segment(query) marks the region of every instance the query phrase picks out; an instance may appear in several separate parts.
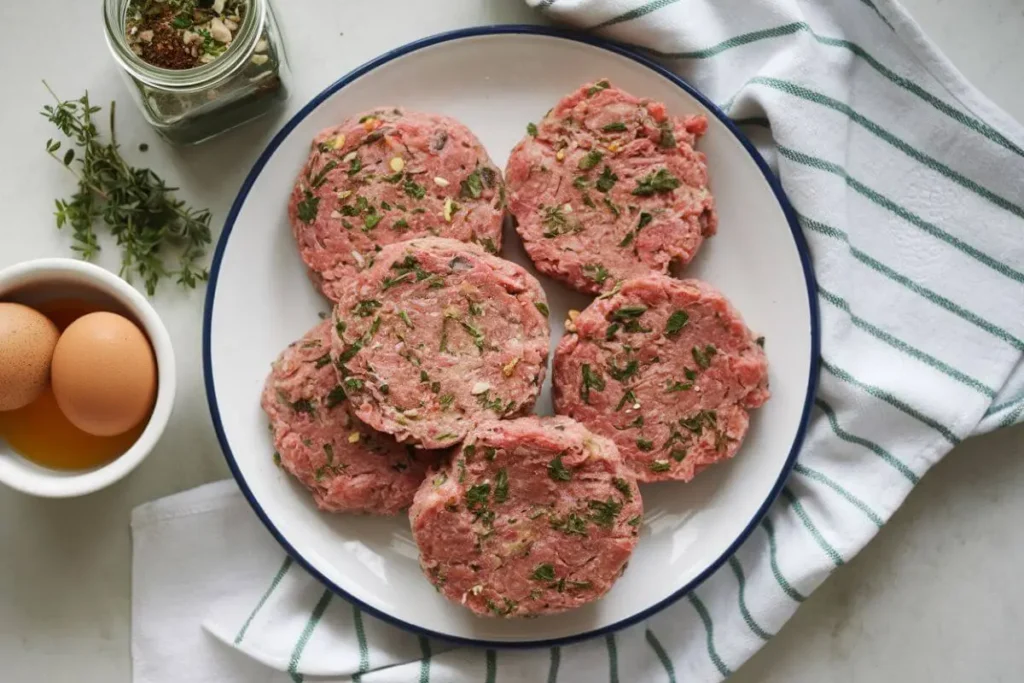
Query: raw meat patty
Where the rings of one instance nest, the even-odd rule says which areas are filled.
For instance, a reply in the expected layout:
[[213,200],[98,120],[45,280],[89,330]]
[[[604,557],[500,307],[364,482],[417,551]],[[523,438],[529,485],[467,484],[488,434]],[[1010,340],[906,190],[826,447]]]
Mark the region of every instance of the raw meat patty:
[[480,420],[514,416],[531,410],[544,378],[549,347],[546,297],[537,280],[519,266],[489,254],[477,246],[440,238],[424,238],[383,248],[370,269],[363,271],[345,292],[335,308],[336,330],[334,345],[344,385],[358,417],[375,428],[430,449],[455,445]]
[[452,118],[388,107],[376,109],[320,133],[314,140],[310,156],[298,179],[289,202],[289,218],[303,259],[313,279],[327,297],[336,302],[352,276],[367,267],[380,246],[428,235],[477,242],[495,254],[500,250],[504,200],[502,177],[477,138],[464,126]]
[[375,432],[355,418],[345,396],[329,354],[331,346],[331,321],[325,321],[311,330],[300,340],[290,345],[274,364],[262,395],[262,407],[269,418],[274,442],[281,465],[311,491],[318,508],[333,512],[359,512],[393,515],[408,507],[429,466],[439,461],[439,454],[399,445],[391,436]]
[[759,407],[769,398],[767,362],[760,339],[756,341],[737,312],[720,292],[703,282],[653,275],[624,282],[620,289],[595,301],[566,326],[568,331],[557,347],[554,364],[554,400],[556,412],[573,417],[595,432],[611,438],[640,481],[677,480],[689,481],[701,470],[714,463],[734,456],[747,432],[749,409]]
[[423,483],[410,510],[411,527],[420,550],[420,565],[430,581],[446,598],[464,605],[477,614],[510,617],[557,613],[581,606],[602,597],[621,574],[635,546],[643,510],[635,480],[611,441],[593,434],[578,423],[565,417],[529,417],[510,421],[492,421],[474,428],[453,461]]
[[698,137],[704,134],[708,125],[705,116],[670,117],[662,103],[639,99],[602,81],[584,86],[560,101],[512,152],[505,172],[512,210],[527,251],[538,270],[589,294],[609,289],[616,281],[653,272],[666,273],[673,262],[689,263],[704,240],[716,232],[717,218],[710,192],[705,154],[693,150]]

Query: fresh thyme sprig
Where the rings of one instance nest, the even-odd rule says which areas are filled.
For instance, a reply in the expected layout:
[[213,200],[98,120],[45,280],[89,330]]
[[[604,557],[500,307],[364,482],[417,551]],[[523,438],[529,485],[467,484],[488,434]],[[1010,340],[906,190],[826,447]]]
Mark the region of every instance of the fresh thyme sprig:
[[[72,248],[85,259],[92,259],[100,249],[94,225],[102,218],[122,251],[121,276],[129,280],[134,274],[142,278],[149,296],[155,293],[159,280],[173,276],[182,287],[191,288],[208,278],[208,271],[197,265],[211,241],[210,211],[194,209],[173,195],[178,188],[168,187],[163,179],[150,170],[132,167],[121,156],[115,130],[115,102],[110,105],[110,143],[102,141],[92,117],[102,109],[91,104],[87,93],[77,100],[63,101],[43,82],[57,104],[45,106],[41,113],[75,144],[59,155],[63,142],[50,139],[46,145],[46,152],[78,178],[78,190],[68,199],[56,199],[56,220],[58,229],[70,225],[76,243]],[[177,258],[177,268],[167,263]]]

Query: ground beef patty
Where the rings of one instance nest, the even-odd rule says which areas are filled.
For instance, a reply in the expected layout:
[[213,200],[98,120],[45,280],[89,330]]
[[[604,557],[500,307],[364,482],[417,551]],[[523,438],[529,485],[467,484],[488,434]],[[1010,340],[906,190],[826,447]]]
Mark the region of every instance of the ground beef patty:
[[451,462],[423,483],[409,512],[423,572],[444,596],[480,614],[507,617],[558,613],[601,598],[621,574],[636,543],[643,507],[634,477],[622,461],[613,443],[588,431],[581,424],[564,417],[530,417],[509,421],[491,421],[475,428]]
[[289,217],[302,256],[314,280],[328,298],[337,301],[351,276],[369,266],[376,251],[383,245],[429,235],[476,242],[495,254],[500,250],[505,193],[500,175],[478,139],[468,129],[453,118],[392,108],[379,108],[321,133],[314,139],[310,156],[298,179],[289,203]]
[[440,238],[424,238],[383,248],[370,269],[363,271],[345,292],[335,308],[336,331],[334,345],[344,386],[359,418],[375,428],[428,448],[447,447],[461,441],[473,424],[481,420],[514,416],[531,410],[545,375],[549,343],[548,310],[544,293],[536,279],[519,266],[489,254],[477,246]]
[[391,436],[375,432],[354,417],[331,361],[331,322],[326,320],[311,330],[300,340],[290,345],[274,364],[262,395],[262,406],[269,418],[279,463],[311,491],[318,507],[330,512],[359,512],[393,515],[408,507],[429,466],[438,462],[439,454],[399,445]]
[[707,466],[735,455],[748,428],[748,409],[760,407],[769,397],[767,368],[762,339],[755,340],[738,313],[717,289],[696,280],[678,280],[658,274],[626,281],[619,290],[600,298],[566,325],[570,331],[558,344],[554,364],[554,399],[556,412],[575,418],[594,431],[613,439],[640,481],[689,480]]
[[619,280],[667,270],[673,262],[690,262],[705,238],[714,234],[718,222],[709,188],[705,155],[694,150],[696,139],[708,129],[705,116],[669,116],[663,104],[631,95],[602,81],[585,86],[561,100],[512,151],[505,174],[513,213],[530,257],[539,270],[587,293],[603,291]]

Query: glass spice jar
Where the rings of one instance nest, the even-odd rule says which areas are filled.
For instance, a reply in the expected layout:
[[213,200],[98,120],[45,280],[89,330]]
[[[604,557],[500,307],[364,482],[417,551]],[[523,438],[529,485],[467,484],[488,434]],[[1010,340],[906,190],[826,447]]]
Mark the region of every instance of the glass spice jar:
[[288,96],[288,66],[282,38],[269,0],[247,0],[247,9],[237,30],[226,50],[210,62],[186,69],[161,68],[147,62],[129,46],[126,33],[131,0],[104,0],[105,34],[111,53],[121,66],[134,99],[148,121],[162,137],[175,144],[196,144],[258,117],[282,105]]

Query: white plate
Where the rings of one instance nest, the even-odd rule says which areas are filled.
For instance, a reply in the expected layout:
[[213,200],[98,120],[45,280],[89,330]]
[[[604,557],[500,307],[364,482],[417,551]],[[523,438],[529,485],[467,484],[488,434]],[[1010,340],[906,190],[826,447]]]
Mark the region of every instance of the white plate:
[[[204,324],[204,361],[208,397],[215,427],[232,471],[257,514],[291,555],[333,590],[392,623],[436,636],[485,645],[541,645],[588,637],[635,622],[681,597],[722,563],[754,527],[782,485],[800,443],[811,400],[817,360],[817,318],[807,251],[780,189],[760,157],[720,112],[677,78],[632,53],[585,38],[532,27],[493,27],[445,34],[400,48],[349,74],[314,99],[284,127],[257,162],[239,194],[218,245],[211,274]],[[300,337],[329,306],[311,286],[294,244],[285,212],[289,193],[315,133],[355,113],[380,105],[397,105],[451,115],[469,125],[501,167],[529,121],[536,121],[562,96],[584,83],[604,77],[634,94],[662,100],[674,114],[703,113],[709,118],[709,132],[698,145],[707,155],[720,218],[720,234],[707,242],[686,274],[712,282],[733,301],[753,329],[766,336],[773,398],[754,415],[746,442],[735,461],[713,467],[690,484],[661,484],[644,487],[645,520],[636,552],[622,578],[603,600],[574,612],[531,620],[481,619],[442,598],[421,574],[407,521],[318,513],[309,495],[271,460],[273,447],[258,399],[271,362],[288,343]],[[558,343],[567,309],[585,307],[588,299],[542,277],[551,304],[552,344]],[[530,267],[517,236],[508,230],[505,257]],[[538,412],[551,411],[550,385],[546,383]]]

